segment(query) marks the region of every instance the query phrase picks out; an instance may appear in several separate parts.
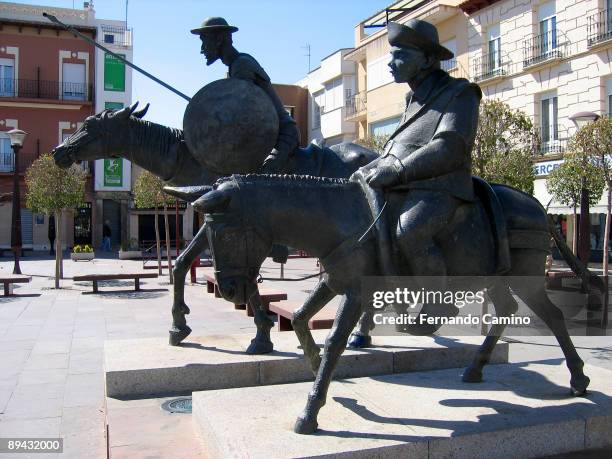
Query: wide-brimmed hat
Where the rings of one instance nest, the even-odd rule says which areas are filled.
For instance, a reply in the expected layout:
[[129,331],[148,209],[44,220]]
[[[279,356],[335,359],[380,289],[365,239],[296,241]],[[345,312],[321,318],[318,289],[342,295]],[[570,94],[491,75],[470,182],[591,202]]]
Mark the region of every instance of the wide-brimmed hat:
[[224,31],[229,31],[231,34],[239,30],[236,26],[230,26],[224,18],[220,17],[209,17],[204,20],[199,28],[193,29],[191,31],[192,35],[193,34],[199,35],[205,32]]
[[447,60],[453,58],[454,54],[446,48],[440,45],[438,33],[436,27],[428,22],[416,19],[412,19],[403,24],[391,22],[387,25],[388,33],[388,40],[391,46],[401,47],[408,45],[415,46],[431,54],[441,60]]

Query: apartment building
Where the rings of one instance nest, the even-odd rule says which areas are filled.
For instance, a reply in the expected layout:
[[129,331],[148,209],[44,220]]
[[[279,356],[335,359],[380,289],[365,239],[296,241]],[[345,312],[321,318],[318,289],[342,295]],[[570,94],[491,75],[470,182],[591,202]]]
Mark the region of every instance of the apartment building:
[[[96,19],[92,2],[85,2],[82,9],[54,8],[42,6],[0,2],[0,192],[8,193],[12,192],[13,154],[6,132],[16,127],[28,132],[19,160],[21,203],[25,206],[24,172],[40,154],[47,153],[79,128],[86,117],[108,108],[121,108],[131,102],[131,70],[112,56],[50,22],[42,16],[43,11],[55,15],[60,21],[72,25],[81,33],[103,44],[115,52],[132,59],[132,34],[123,21]],[[107,220],[111,223],[114,243],[117,244],[129,234],[128,203],[132,180],[130,162],[115,159],[80,165],[88,172],[85,203],[62,221],[66,246],[77,244],[101,244],[103,222]],[[25,248],[48,249],[48,220],[46,216],[32,214],[30,210],[22,208],[22,242]],[[7,247],[10,243],[11,200],[0,204],[0,246]]]
[[[539,130],[541,138],[541,154],[535,165],[537,177],[533,193],[544,206],[552,199],[546,190],[546,175],[563,161],[563,154],[567,151],[568,139],[577,129],[569,118],[578,112],[587,111],[606,117],[612,110],[612,0],[551,0],[464,1],[460,6],[468,16],[468,55],[470,77],[480,85],[486,98],[501,99],[512,107],[527,113]],[[597,205],[591,208],[592,246],[596,249],[601,249],[605,214],[605,202],[603,198]],[[571,237],[571,209],[552,200],[548,211],[557,215]]]
[[357,132],[356,123],[348,118],[347,114],[352,110],[349,103],[356,91],[356,67],[353,61],[345,59],[347,55],[351,53],[352,49],[341,49],[321,60],[320,66],[313,70],[303,79],[295,84],[308,90],[308,142],[315,140],[324,140],[328,146],[356,139]]

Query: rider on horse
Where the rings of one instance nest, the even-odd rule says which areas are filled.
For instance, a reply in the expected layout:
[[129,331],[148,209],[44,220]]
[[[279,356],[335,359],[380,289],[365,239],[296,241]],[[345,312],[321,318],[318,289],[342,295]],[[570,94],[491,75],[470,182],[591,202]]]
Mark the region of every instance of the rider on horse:
[[[383,156],[360,169],[357,174],[373,189],[405,193],[396,227],[388,231],[395,233],[395,241],[413,276],[436,276],[439,280],[439,289],[445,289],[447,269],[443,255],[436,242],[436,236],[451,222],[456,211],[462,202],[475,201],[471,170],[471,154],[477,129],[479,104],[482,94],[478,86],[463,79],[453,78],[440,68],[440,61],[452,58],[454,53],[440,45],[436,28],[427,22],[414,19],[404,25],[388,23],[388,39],[391,46],[391,59],[389,66],[396,83],[408,83],[411,90],[406,97],[406,107],[400,123],[385,145]],[[381,253],[381,262],[389,255]],[[397,274],[389,271],[386,275]]]
[[299,143],[299,133],[295,122],[285,109],[280,99],[272,86],[270,78],[256,60],[250,55],[238,52],[232,45],[232,33],[238,31],[237,27],[231,26],[222,17],[211,17],[204,20],[199,28],[194,29],[190,32],[199,36],[202,42],[201,53],[205,55],[207,66],[219,59],[228,67],[228,77],[237,78],[250,81],[260,87],[270,98],[273,103],[279,118],[279,134],[274,148],[264,162],[261,171],[265,173],[277,173],[284,169],[289,158]]

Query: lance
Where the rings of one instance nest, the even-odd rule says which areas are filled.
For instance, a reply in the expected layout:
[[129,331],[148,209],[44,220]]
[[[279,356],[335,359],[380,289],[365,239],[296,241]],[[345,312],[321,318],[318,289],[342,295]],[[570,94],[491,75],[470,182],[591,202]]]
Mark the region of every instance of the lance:
[[84,35],[70,25],[65,24],[52,15],[45,12],[43,16],[55,24],[56,24],[91,44],[111,55],[125,64],[161,85],[189,102],[191,98],[176,89],[143,69],[130,62],[120,55],[115,53],[98,43],[94,40]]

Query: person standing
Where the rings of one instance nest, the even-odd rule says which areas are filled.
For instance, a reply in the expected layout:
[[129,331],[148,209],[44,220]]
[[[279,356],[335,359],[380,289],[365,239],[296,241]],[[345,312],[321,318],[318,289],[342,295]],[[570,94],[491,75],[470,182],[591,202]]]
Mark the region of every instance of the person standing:
[[48,238],[50,242],[50,246],[49,255],[55,255],[55,243],[56,237],[55,216],[51,215],[48,220]]
[[102,251],[106,251],[110,252],[111,250],[111,237],[112,233],[109,220],[104,221],[103,230],[103,241],[101,249]]

